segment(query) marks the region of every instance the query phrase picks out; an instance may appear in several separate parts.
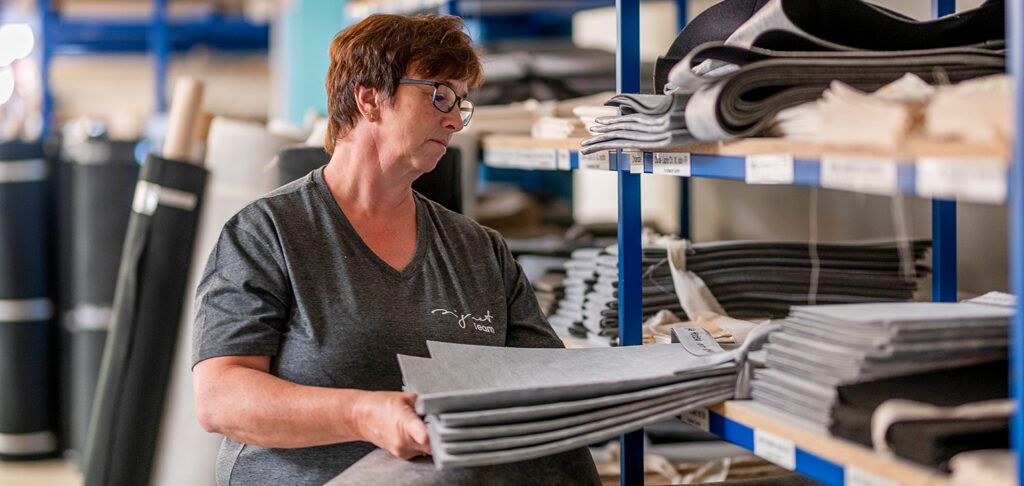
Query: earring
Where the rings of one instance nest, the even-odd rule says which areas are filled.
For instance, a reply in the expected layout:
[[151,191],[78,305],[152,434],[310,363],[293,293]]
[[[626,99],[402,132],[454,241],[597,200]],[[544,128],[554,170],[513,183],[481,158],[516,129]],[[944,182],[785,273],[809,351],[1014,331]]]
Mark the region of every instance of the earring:
[[370,113],[370,120],[372,121],[376,119],[376,115],[374,113]]

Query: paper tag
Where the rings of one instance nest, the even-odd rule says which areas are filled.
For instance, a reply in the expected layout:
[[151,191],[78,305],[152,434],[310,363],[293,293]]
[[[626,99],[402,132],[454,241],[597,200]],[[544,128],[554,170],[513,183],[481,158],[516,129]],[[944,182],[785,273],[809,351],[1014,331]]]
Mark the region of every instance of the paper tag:
[[656,174],[671,175],[685,177],[691,177],[691,153],[653,153],[653,168],[652,173]]
[[557,152],[553,149],[536,148],[534,149],[529,149],[528,155],[531,160],[529,168],[544,170],[553,170],[557,169]]
[[891,158],[879,158],[844,156],[830,156],[826,155],[821,158],[821,173],[820,182],[822,187],[873,194],[890,195],[897,193],[898,189],[898,169],[896,161]]
[[721,347],[708,331],[700,327],[676,327],[671,330],[672,336],[674,340],[679,342],[692,355],[700,357],[723,352],[724,351]]
[[1007,195],[1007,167],[1001,159],[981,158],[976,159],[923,157],[916,161],[916,191],[919,196],[929,198],[952,199],[985,203],[1001,204],[1005,202]]
[[580,154],[579,159],[579,168],[584,169],[609,170],[610,164],[610,151],[599,151],[588,154]]
[[630,174],[641,174],[644,172],[643,159],[643,152],[628,152],[630,159]]
[[788,470],[795,470],[795,445],[791,440],[783,438],[771,433],[758,429],[754,429],[754,454]]
[[484,147],[484,163],[490,167],[501,168],[509,166],[507,160],[508,149],[504,147]]
[[794,163],[792,154],[756,154],[745,157],[745,179],[748,184],[792,184],[794,180]]
[[687,412],[682,415],[682,422],[706,432],[710,431],[709,420],[709,411],[705,408],[699,408],[701,409],[692,410]]
[[847,466],[844,469],[844,486],[900,486],[899,482],[885,478],[876,474],[868,472],[855,466]]
[[556,151],[557,169],[562,170],[571,170],[571,155],[569,149],[560,149]]

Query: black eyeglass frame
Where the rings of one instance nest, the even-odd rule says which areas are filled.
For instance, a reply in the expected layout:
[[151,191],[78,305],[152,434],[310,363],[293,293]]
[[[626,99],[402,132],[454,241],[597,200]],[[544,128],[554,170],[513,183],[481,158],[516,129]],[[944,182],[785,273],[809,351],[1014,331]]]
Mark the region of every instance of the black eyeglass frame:
[[[475,107],[471,100],[458,96],[454,89],[446,84],[441,82],[402,78],[397,82],[400,84],[416,84],[434,86],[434,92],[432,95],[432,104],[437,110],[443,113],[449,113],[457,106],[459,106],[461,115],[462,109],[462,101],[466,101],[469,105],[468,115],[464,118],[462,118],[463,126],[468,126],[473,114]],[[441,85],[451,90],[455,97],[454,103],[446,109],[443,109],[437,105],[437,90]]]

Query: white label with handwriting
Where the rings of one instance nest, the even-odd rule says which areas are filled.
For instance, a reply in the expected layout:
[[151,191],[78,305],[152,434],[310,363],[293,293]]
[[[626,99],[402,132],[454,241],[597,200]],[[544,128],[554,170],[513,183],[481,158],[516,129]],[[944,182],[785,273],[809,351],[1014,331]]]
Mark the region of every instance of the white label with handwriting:
[[748,184],[792,184],[794,180],[794,162],[792,154],[756,154],[745,157],[745,179]]
[[928,198],[951,199],[984,203],[1000,204],[1006,201],[1007,193],[1007,166],[1002,160],[985,158],[952,158],[922,157],[916,161],[916,191],[919,196]]
[[788,470],[795,470],[795,450],[796,452],[795,444],[790,440],[759,429],[754,429],[754,454]]
[[644,173],[643,153],[639,152],[629,152],[630,162],[630,174],[640,174]]
[[569,149],[560,149],[556,151],[557,165],[558,170],[571,170],[571,157]]
[[827,188],[853,191],[863,193],[886,195],[896,194],[898,190],[898,166],[896,161],[891,158],[859,157],[851,156],[827,156],[822,156],[820,180],[821,186]]
[[609,151],[600,151],[588,154],[580,154],[579,159],[579,167],[583,169],[609,170],[610,164]]
[[530,150],[530,157],[532,160],[529,168],[547,170],[555,170],[557,167],[557,152],[553,149],[536,148]]
[[685,177],[691,177],[691,153],[654,153],[652,159],[653,164],[652,173]]
[[844,469],[844,486],[900,486],[899,482],[885,478],[873,473],[868,472],[855,466],[848,465]]

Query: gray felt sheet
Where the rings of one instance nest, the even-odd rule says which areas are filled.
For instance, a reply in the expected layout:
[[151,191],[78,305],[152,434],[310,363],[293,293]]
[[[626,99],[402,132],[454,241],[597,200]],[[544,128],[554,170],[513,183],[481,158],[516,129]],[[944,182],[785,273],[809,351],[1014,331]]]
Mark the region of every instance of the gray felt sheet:
[[712,393],[720,395],[725,394],[729,399],[734,388],[735,378],[730,376],[699,379],[691,383],[691,388],[669,394],[552,418],[531,420],[520,423],[463,427],[454,427],[447,425],[438,417],[430,416],[437,422],[438,434],[444,440],[453,442],[516,436],[552,431],[621,415],[630,412],[668,403],[676,403],[702,397],[706,394]]
[[494,437],[474,440],[454,441],[446,441],[442,438],[442,443],[432,443],[432,448],[436,451],[440,449],[449,454],[462,454],[495,451],[531,446],[574,437],[588,433],[603,430],[616,425],[642,419],[649,416],[690,406],[694,403],[720,402],[733,397],[733,386],[727,386],[709,390],[693,396],[669,401],[640,408],[631,409],[627,406],[624,412],[560,428],[522,435]]
[[587,399],[518,407],[513,407],[476,411],[445,413],[438,416],[439,424],[449,427],[464,427],[512,424],[565,416],[613,406],[681,392],[687,392],[704,387],[712,387],[735,382],[735,377],[731,374],[653,387],[637,391],[603,396]]
[[[720,399],[710,399],[704,402],[699,402],[648,416],[577,436],[536,445],[518,448],[476,453],[452,454],[434,449],[434,463],[438,468],[460,467],[509,463],[539,457],[587,445],[597,441],[608,439],[636,429],[674,417],[686,412],[708,406],[721,401]],[[428,430],[431,430],[431,444],[443,443],[435,435],[428,423]]]
[[593,468],[583,469],[579,467],[581,462],[592,461],[585,447],[560,454],[534,459],[526,462],[477,467],[437,469],[429,457],[420,457],[407,461],[395,457],[383,449],[375,449],[327,483],[326,486],[367,486],[390,485],[445,486],[510,486],[539,485],[590,486],[599,485],[600,481]]
[[715,356],[704,358],[693,356],[677,345],[657,345],[614,348],[562,349],[509,348],[427,342],[433,359],[398,355],[406,390],[419,394],[416,410],[422,414],[498,408],[573,400],[630,391],[717,374],[733,368],[733,364],[726,362],[731,356]]

